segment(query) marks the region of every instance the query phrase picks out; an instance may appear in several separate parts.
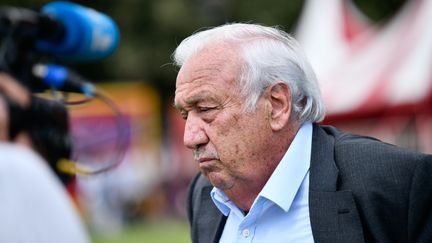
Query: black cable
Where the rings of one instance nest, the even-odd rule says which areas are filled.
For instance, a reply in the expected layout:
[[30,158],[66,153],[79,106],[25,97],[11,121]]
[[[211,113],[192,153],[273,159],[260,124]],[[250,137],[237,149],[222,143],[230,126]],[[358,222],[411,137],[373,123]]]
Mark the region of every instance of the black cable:
[[94,169],[79,163],[66,160],[63,160],[58,163],[58,168],[62,171],[67,173],[71,173],[84,176],[100,174],[116,168],[122,161],[126,152],[127,146],[127,141],[129,133],[128,124],[124,116],[118,107],[109,97],[98,91],[96,91],[94,97],[100,100],[104,103],[111,109],[113,113],[116,126],[117,133],[115,155],[111,158],[113,159],[101,164],[105,165],[102,168]]

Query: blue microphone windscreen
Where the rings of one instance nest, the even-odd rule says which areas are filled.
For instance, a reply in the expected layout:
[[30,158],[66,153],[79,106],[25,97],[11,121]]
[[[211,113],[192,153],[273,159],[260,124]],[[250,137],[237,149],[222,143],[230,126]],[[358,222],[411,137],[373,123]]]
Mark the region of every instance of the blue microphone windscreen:
[[64,28],[64,36],[60,41],[38,40],[36,44],[38,50],[44,52],[48,53],[63,60],[80,62],[85,61],[94,61],[102,59],[112,54],[118,46],[120,36],[117,25],[110,17],[94,10],[80,5],[69,2],[52,2],[44,6],[40,14],[48,16],[62,24]]

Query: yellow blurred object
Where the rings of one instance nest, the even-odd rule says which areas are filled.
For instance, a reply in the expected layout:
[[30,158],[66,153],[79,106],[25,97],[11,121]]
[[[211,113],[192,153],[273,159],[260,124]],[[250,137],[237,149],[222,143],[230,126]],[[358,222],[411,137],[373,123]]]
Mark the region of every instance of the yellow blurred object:
[[91,169],[81,165],[80,165],[73,161],[65,159],[61,159],[57,164],[57,169],[58,167],[59,171],[69,174],[76,175],[87,176],[91,174]]

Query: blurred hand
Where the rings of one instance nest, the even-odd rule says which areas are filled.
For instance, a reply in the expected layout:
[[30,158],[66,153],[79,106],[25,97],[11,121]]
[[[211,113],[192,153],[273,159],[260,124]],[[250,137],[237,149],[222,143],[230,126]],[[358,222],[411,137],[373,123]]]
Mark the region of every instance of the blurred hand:
[[[31,97],[31,93],[23,86],[19,82],[9,75],[5,73],[0,73],[0,141],[9,141],[9,114],[7,101],[3,98],[7,96],[8,100],[9,100],[14,102],[24,108],[30,107]],[[27,144],[27,138],[23,138],[23,143]],[[17,139],[21,141],[21,136],[18,136]]]

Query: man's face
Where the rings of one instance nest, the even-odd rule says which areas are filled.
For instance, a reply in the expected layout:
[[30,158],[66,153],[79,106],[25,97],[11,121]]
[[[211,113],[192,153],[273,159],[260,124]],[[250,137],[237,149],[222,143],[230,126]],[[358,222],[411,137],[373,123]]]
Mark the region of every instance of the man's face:
[[184,142],[187,147],[193,150],[195,159],[199,164],[199,168],[209,179],[213,185],[223,190],[228,190],[237,185],[243,184],[243,186],[261,179],[263,173],[269,174],[267,163],[271,146],[269,139],[272,130],[269,125],[265,99],[260,98],[255,112],[244,112],[245,99],[240,93],[237,81],[241,69],[239,55],[228,46],[223,44],[218,44],[204,50],[189,60],[180,69],[177,79],[175,97],[175,105],[179,110],[186,122],[185,127]]

